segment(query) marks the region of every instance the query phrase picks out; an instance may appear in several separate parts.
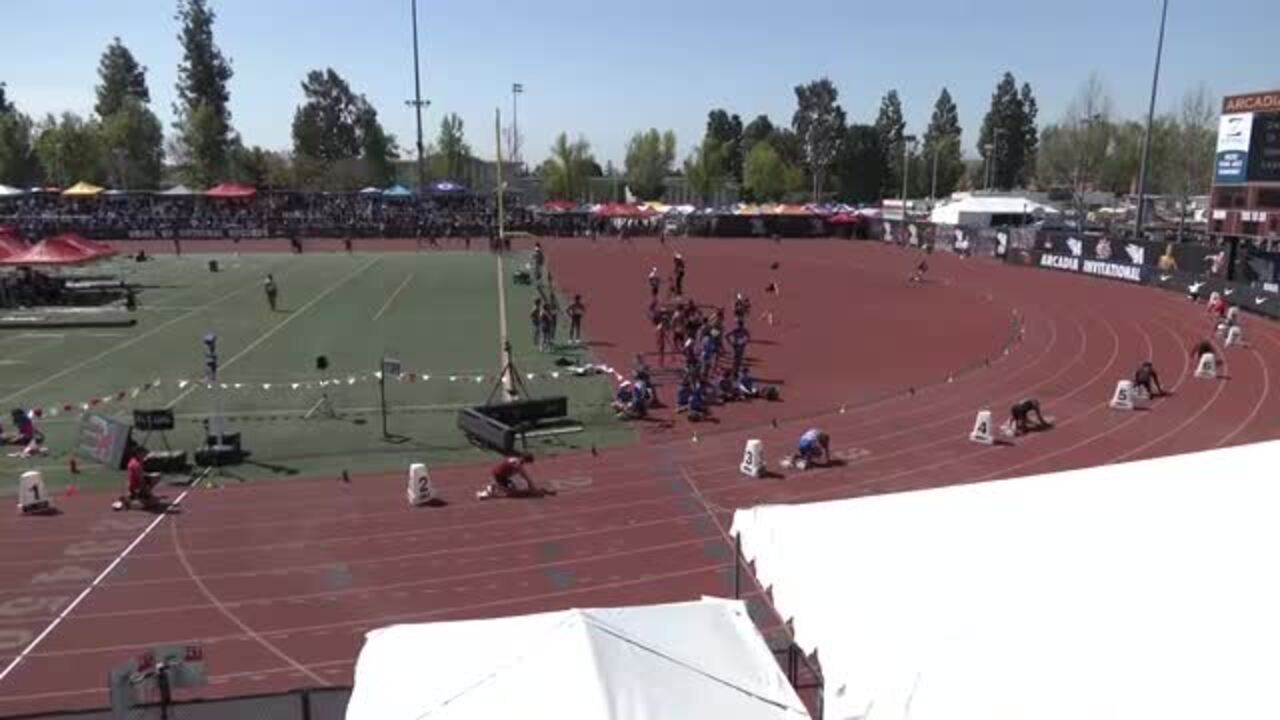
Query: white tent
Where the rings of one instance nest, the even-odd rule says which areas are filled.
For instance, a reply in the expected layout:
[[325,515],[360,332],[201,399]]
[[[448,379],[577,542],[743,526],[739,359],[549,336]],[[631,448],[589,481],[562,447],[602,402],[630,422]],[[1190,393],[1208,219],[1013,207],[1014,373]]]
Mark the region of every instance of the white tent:
[[1028,216],[1038,219],[1060,216],[1060,212],[1055,208],[1027,198],[1011,196],[983,196],[967,194],[956,194],[952,200],[935,208],[931,214],[931,221],[938,224],[972,227],[991,227],[994,218]]
[[737,512],[733,526],[783,617],[794,618],[797,643],[807,651],[818,650],[825,682],[826,720],[1017,720],[1279,718],[1280,579],[1275,572],[1280,547],[1279,441],[1265,444],[1024,479],[810,505],[761,507]]
[[163,191],[157,194],[162,196],[181,197],[192,196],[196,194],[192,189],[184,185],[180,184]]
[[26,193],[22,190],[1,184],[0,184],[0,197],[8,197],[22,195]]
[[620,720],[733,718],[737,720],[792,720],[810,717],[740,601],[705,599],[699,602],[641,607],[566,611],[495,619],[393,626],[369,632],[356,666],[354,689],[347,709],[346,720],[449,720],[517,717],[523,720]]

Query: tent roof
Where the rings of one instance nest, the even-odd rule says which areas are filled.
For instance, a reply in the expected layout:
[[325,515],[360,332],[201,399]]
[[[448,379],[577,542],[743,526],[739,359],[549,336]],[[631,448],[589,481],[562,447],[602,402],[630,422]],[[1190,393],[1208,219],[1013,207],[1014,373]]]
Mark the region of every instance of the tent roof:
[[192,196],[198,194],[189,187],[185,185],[180,184],[163,191],[157,194],[164,196]]
[[1273,690],[1275,648],[1280,646],[1280,586],[1273,574],[1280,533],[1274,514],[1280,500],[1275,468],[1280,465],[1280,442],[1269,443],[1023,479],[809,505],[759,507],[735,513],[734,529],[783,617],[793,617],[797,642],[807,650],[819,648],[826,686],[826,716],[926,720],[963,718],[1060,720],[1086,718],[1280,717],[1280,697]]
[[21,239],[0,233],[0,262],[12,256],[26,253],[29,248]]
[[11,187],[6,185],[0,184],[0,197],[8,197],[22,195],[26,192],[18,188]]
[[10,256],[1,261],[0,264],[18,266],[43,265],[47,266],[70,265],[81,264],[100,257],[89,253],[86,249],[71,242],[64,236],[60,236],[44,240],[22,253]]
[[1030,199],[1013,196],[983,196],[966,194],[935,208],[930,218],[934,223],[956,225],[961,224],[963,215],[1056,215],[1060,213],[1057,209]]
[[800,719],[809,716],[741,602],[707,599],[700,602],[642,607],[565,611],[494,619],[393,626],[369,632],[356,665],[354,689],[347,710],[347,720],[471,720],[517,715],[524,720],[583,718],[610,720],[733,718],[743,720]]
[[62,192],[62,196],[73,197],[93,197],[98,195],[103,192],[104,188],[85,182],[79,182]]
[[445,193],[465,192],[466,187],[459,183],[447,180],[442,180],[430,184],[428,189],[432,192]]
[[212,188],[205,193],[206,197],[233,199],[243,199],[255,197],[258,192],[254,187],[237,183],[222,183]]
[[401,185],[394,185],[383,191],[383,195],[389,197],[409,197],[413,196],[413,192],[407,188]]
[[86,256],[99,257],[105,257],[117,254],[115,250],[107,244],[85,238],[75,233],[69,233],[58,236],[54,239],[78,249],[82,251]]
[[378,195],[382,194],[382,190],[379,188],[370,186],[372,187],[367,187],[361,190],[359,194],[366,195]]

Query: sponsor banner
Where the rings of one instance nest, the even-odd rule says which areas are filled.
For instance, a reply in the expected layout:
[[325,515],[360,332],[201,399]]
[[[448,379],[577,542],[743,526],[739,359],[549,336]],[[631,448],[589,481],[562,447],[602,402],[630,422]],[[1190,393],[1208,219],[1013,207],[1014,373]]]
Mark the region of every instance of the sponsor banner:
[[1220,119],[1215,165],[1215,184],[1222,185],[1246,183],[1254,120],[1254,113],[1234,113],[1223,115]]
[[267,228],[214,228],[210,229],[188,228],[136,229],[128,231],[128,239],[133,240],[158,239],[233,239],[237,238],[248,239],[260,239],[267,238],[272,236]]
[[1224,100],[1222,114],[1261,112],[1280,112],[1280,90],[1252,93],[1225,97]]
[[1274,318],[1280,320],[1280,296],[1262,286],[1254,287],[1238,283],[1233,283],[1211,278],[1180,273],[1151,273],[1148,284],[1185,295],[1193,296],[1205,302],[1213,292],[1221,293],[1229,305],[1236,306],[1245,311]]
[[1041,253],[1037,263],[1039,267],[1083,274],[1135,283],[1143,283],[1144,271],[1143,266],[1111,262],[1103,260]]

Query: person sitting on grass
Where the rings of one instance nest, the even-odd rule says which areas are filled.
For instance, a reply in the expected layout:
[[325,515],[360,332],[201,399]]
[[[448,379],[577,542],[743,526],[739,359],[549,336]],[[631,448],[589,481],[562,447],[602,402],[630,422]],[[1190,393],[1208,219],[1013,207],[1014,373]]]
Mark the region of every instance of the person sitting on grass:
[[[512,497],[538,497],[544,494],[533,482],[526,471],[525,465],[534,463],[534,456],[526,454],[512,454],[505,458],[492,469],[492,481],[488,486],[477,493],[477,500],[491,499],[499,496]],[[516,475],[523,479],[525,488],[518,488],[514,482]]]
[[789,460],[789,466],[802,470],[815,465],[826,465],[830,463],[831,457],[829,435],[819,429],[813,428],[803,433],[799,441],[797,451]]

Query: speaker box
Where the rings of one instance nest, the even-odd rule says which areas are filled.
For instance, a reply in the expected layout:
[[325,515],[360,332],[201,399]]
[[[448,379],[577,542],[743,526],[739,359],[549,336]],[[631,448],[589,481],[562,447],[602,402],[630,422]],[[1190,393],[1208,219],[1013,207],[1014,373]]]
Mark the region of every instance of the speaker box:
[[220,445],[201,449],[195,453],[195,461],[197,465],[205,467],[216,466],[230,466],[239,464],[243,459],[243,454],[239,448],[228,445]]

